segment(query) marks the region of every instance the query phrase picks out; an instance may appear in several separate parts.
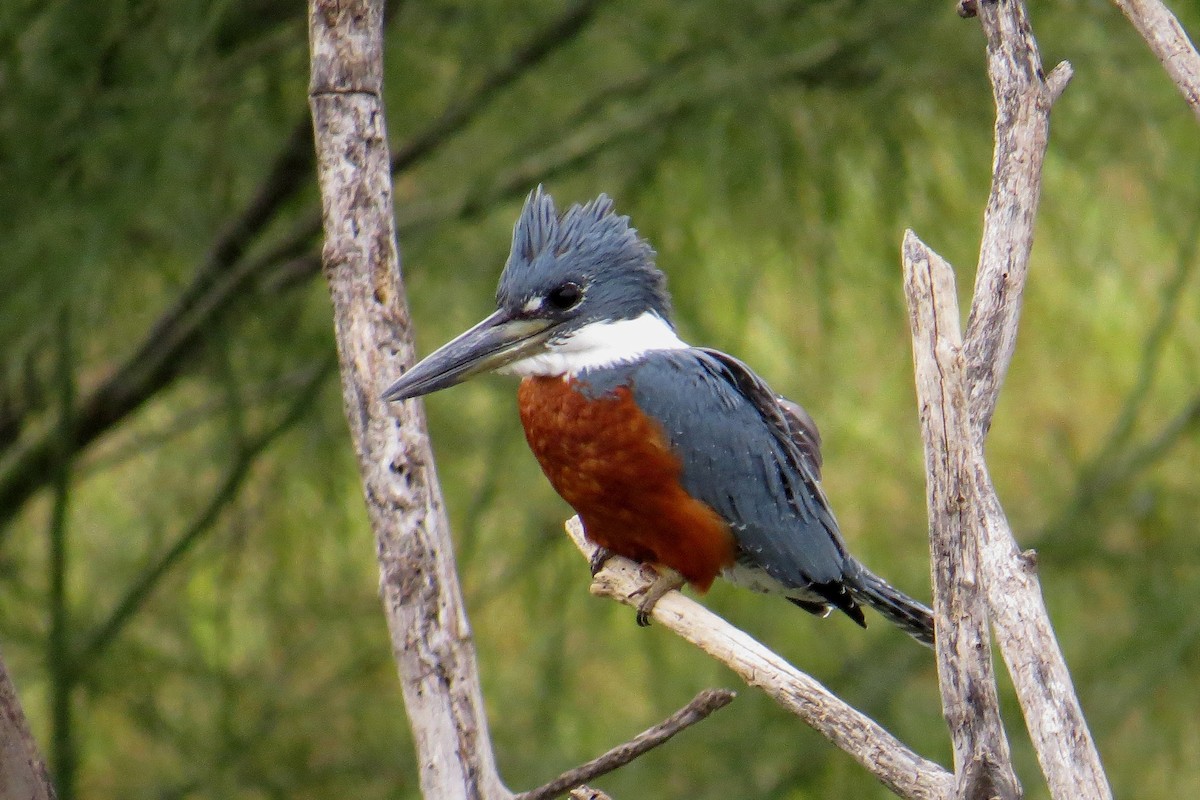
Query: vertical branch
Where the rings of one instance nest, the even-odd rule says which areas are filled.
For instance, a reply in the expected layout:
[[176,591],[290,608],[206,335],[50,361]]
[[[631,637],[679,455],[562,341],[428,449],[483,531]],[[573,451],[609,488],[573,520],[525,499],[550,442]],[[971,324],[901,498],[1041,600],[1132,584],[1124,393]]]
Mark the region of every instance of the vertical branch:
[[423,417],[416,403],[388,405],[379,400],[382,390],[413,356],[394,234],[389,156],[382,103],[382,0],[310,0],[309,23],[312,69],[310,90],[325,233],[323,263],[333,302],[345,409],[360,468],[381,571],[381,592],[417,753],[423,796],[431,798],[509,798],[494,765],[471,637],[452,556],[452,546]]
[[977,540],[970,529],[974,498],[971,462],[982,457],[975,451],[967,400],[966,379],[954,276],[950,266],[908,231],[903,243],[904,281],[911,325],[919,411],[925,449],[939,683],[945,715],[954,747],[957,798],[1017,798],[1021,794],[1001,719],[992,660],[985,598],[979,573]]
[[[978,580],[984,588],[997,642],[1009,671],[1051,796],[1057,800],[1111,800],[1111,791],[1043,602],[1033,554],[1019,551],[992,484],[983,457],[982,445],[961,414],[947,414],[945,431],[927,421],[928,390],[921,390],[922,420],[927,450],[947,449],[946,459],[965,453],[956,484],[937,493],[940,500],[963,504],[968,513],[957,517],[966,530],[961,550],[978,550]],[[921,365],[929,356],[916,353],[919,383],[936,371],[935,380],[951,384],[963,376],[951,342],[934,343],[934,365]],[[916,274],[921,270],[945,273],[949,267],[909,234],[905,242],[906,268]],[[970,723],[982,728],[987,725],[986,694],[980,695],[975,684],[975,694],[958,686],[942,686],[953,734],[956,719],[950,703],[960,696],[985,717]],[[961,664],[941,673],[942,680],[957,680],[974,660],[968,646]],[[943,667],[946,618],[939,600],[938,615],[939,668]],[[959,749],[970,743],[955,732],[956,761],[962,769],[979,771],[984,779],[986,764],[962,766]],[[937,278],[928,279],[933,296],[953,298],[953,287],[947,276],[939,290]],[[948,513],[934,502],[933,483],[940,479],[931,473],[931,526]],[[960,654],[962,644],[982,646],[986,639],[975,642],[972,635],[953,634]],[[971,590],[971,575],[960,576],[959,593]],[[952,407],[962,400],[953,388],[946,393]],[[948,555],[939,549],[936,534],[933,543],[935,561]],[[935,580],[939,582],[947,567],[934,563]],[[941,335],[954,317],[944,314]],[[905,285],[911,297],[923,287]],[[964,787],[964,774],[958,774],[958,787]],[[962,495],[945,497],[956,488]],[[980,738],[980,750],[990,740]],[[935,466],[944,458],[935,453]],[[930,323],[924,322],[919,329],[928,330]]]
[[[993,182],[985,214],[982,246],[965,346],[975,445],[980,452],[1015,344],[1040,189],[1042,165],[1048,138],[1050,109],[1071,76],[1071,66],[1064,61],[1046,78],[1022,0],[979,2],[978,12],[987,40],[988,71],[997,105]],[[1111,798],[1111,791],[1047,613],[1031,556],[1020,553],[981,457],[972,463],[981,571],[998,643],[1009,671],[1053,798]]]
[[27,800],[53,800],[55,795],[45,766],[39,754],[20,703],[15,687],[10,678],[2,658],[0,658],[0,798]]
[[1142,36],[1178,88],[1194,114],[1200,121],[1200,56],[1177,19],[1160,0],[1113,0]]
[[997,397],[1014,350],[1040,190],[1042,165],[1048,139],[1050,106],[1071,76],[1071,67],[1065,62],[1058,66],[1047,81],[1022,1],[989,1],[977,4],[987,41],[987,63],[997,109],[992,185],[985,213],[979,263],[965,341],[971,410],[979,443],[989,429]]

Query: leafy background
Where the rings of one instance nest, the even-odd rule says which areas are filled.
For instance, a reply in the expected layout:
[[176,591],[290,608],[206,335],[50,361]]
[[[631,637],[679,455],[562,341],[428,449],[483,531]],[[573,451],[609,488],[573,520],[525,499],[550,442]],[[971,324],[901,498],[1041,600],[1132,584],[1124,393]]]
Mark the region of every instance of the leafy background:
[[[0,286],[0,643],[65,798],[408,798],[418,796],[413,756],[376,592],[377,573],[333,367],[330,307],[317,265],[316,196],[306,109],[307,60],[303,4],[278,0],[98,0],[89,4],[11,0],[0,7]],[[385,82],[405,276],[422,353],[486,314],[522,196],[540,180],[563,202],[609,192],[660,252],[685,338],[734,352],[814,414],[824,434],[827,488],[852,547],[867,563],[916,595],[929,596],[922,465],[897,248],[909,226],[957,266],[964,299],[970,286],[990,168],[992,108],[979,29],[945,5],[907,0],[717,2],[393,2]],[[1200,650],[1194,606],[1200,598],[1200,555],[1193,532],[1200,501],[1200,296],[1196,288],[1200,162],[1196,123],[1142,42],[1113,7],[1099,0],[1072,0],[1033,9],[1046,64],[1069,58],[1077,75],[1056,108],[1021,338],[988,444],[991,469],[1022,545],[1037,548],[1046,597],[1117,795],[1172,799],[1200,793]],[[560,531],[567,513],[523,447],[509,382],[487,378],[428,400],[501,770],[510,787],[528,788],[647,727],[708,685],[738,686],[735,677],[659,629],[637,630],[629,610],[590,598],[586,568]],[[616,797],[887,797],[873,779],[799,723],[747,689],[730,709],[599,784]],[[931,655],[886,626],[815,620],[783,603],[719,586],[705,600],[932,758],[950,761]],[[1008,687],[1004,712],[1029,796],[1046,796]],[[1177,3],[1186,29],[1200,30],[1196,6]]]

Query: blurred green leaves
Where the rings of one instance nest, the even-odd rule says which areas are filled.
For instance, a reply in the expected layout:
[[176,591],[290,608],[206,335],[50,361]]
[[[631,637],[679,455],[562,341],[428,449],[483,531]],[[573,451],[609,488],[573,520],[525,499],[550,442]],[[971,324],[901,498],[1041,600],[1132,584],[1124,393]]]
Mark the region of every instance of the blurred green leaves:
[[[333,374],[329,307],[315,267],[317,202],[305,140],[307,59],[302,5],[284,1],[15,2],[0,6],[0,235],[0,337],[0,487],[0,603],[0,638],[42,742],[50,746],[53,697],[70,705],[80,796],[212,798],[417,797],[411,750],[376,592],[377,573]],[[910,592],[927,597],[924,494],[897,244],[909,226],[954,263],[969,287],[991,163],[991,105],[978,29],[944,7],[915,2],[595,2],[395,2],[388,43],[387,106],[394,153],[408,154],[396,176],[397,218],[419,349],[425,352],[487,313],[521,196],[540,181],[566,203],[607,191],[660,252],[685,338],[732,351],[813,413],[824,433],[827,489],[856,553]],[[1200,164],[1195,123],[1142,43],[1107,3],[1091,0],[1033,9],[1045,61],[1070,58],[1077,76],[1056,108],[1022,334],[989,441],[990,467],[1022,543],[1039,548],[1044,589],[1118,794],[1157,799],[1196,794],[1200,652],[1191,610],[1200,594],[1200,556],[1190,536],[1199,503],[1200,300],[1195,273]],[[526,788],[646,727],[708,685],[730,685],[732,676],[677,641],[588,596],[586,567],[560,533],[567,512],[525,451],[507,381],[487,378],[431,399],[428,406],[504,776]],[[765,700],[746,690],[731,708],[602,784],[617,797],[769,797],[885,796],[867,775]],[[931,758],[948,758],[931,657],[892,631],[813,620],[786,605],[718,585],[705,601],[821,679]],[[64,524],[65,695],[49,669],[53,449],[62,436],[55,320],[71,315],[75,422]],[[1014,704],[1005,708],[1030,797],[1042,796]],[[1194,8],[1176,8],[1190,31],[1200,27]]]

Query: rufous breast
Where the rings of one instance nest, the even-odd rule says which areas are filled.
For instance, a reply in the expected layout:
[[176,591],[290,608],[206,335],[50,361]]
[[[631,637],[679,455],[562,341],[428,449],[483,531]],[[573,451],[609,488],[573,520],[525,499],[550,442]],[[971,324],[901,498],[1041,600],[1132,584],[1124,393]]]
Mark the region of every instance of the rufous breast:
[[518,394],[520,414],[529,446],[554,488],[579,514],[589,540],[629,559],[674,568],[701,592],[707,590],[720,570],[734,562],[735,546],[728,524],[710,507],[686,493],[680,482],[682,468],[659,424],[640,409],[627,385],[595,397],[575,378],[536,376],[523,379]]

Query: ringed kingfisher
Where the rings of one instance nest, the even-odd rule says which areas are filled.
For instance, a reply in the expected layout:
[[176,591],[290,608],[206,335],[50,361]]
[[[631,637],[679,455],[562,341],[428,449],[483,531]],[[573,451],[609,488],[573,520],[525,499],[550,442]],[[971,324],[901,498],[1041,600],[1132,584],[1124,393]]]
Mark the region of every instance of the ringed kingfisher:
[[389,402],[425,395],[489,370],[522,376],[517,402],[527,442],[553,487],[579,515],[587,538],[599,548],[591,566],[594,574],[613,553],[654,567],[658,576],[639,603],[638,622],[644,625],[657,599],[686,582],[705,593],[718,575],[754,591],[779,594],[807,612],[826,617],[836,608],[865,628],[864,603],[923,643],[933,645],[931,610],[886,583],[849,554],[820,482],[820,438],[813,420],[800,406],[780,396],[742,362],[721,352],[684,343],[674,329],[664,274],[655,267],[655,252],[604,195],[559,214],[552,198],[539,187],[530,194],[515,225],[511,251],[499,281],[495,312],[412,367],[382,395]]

